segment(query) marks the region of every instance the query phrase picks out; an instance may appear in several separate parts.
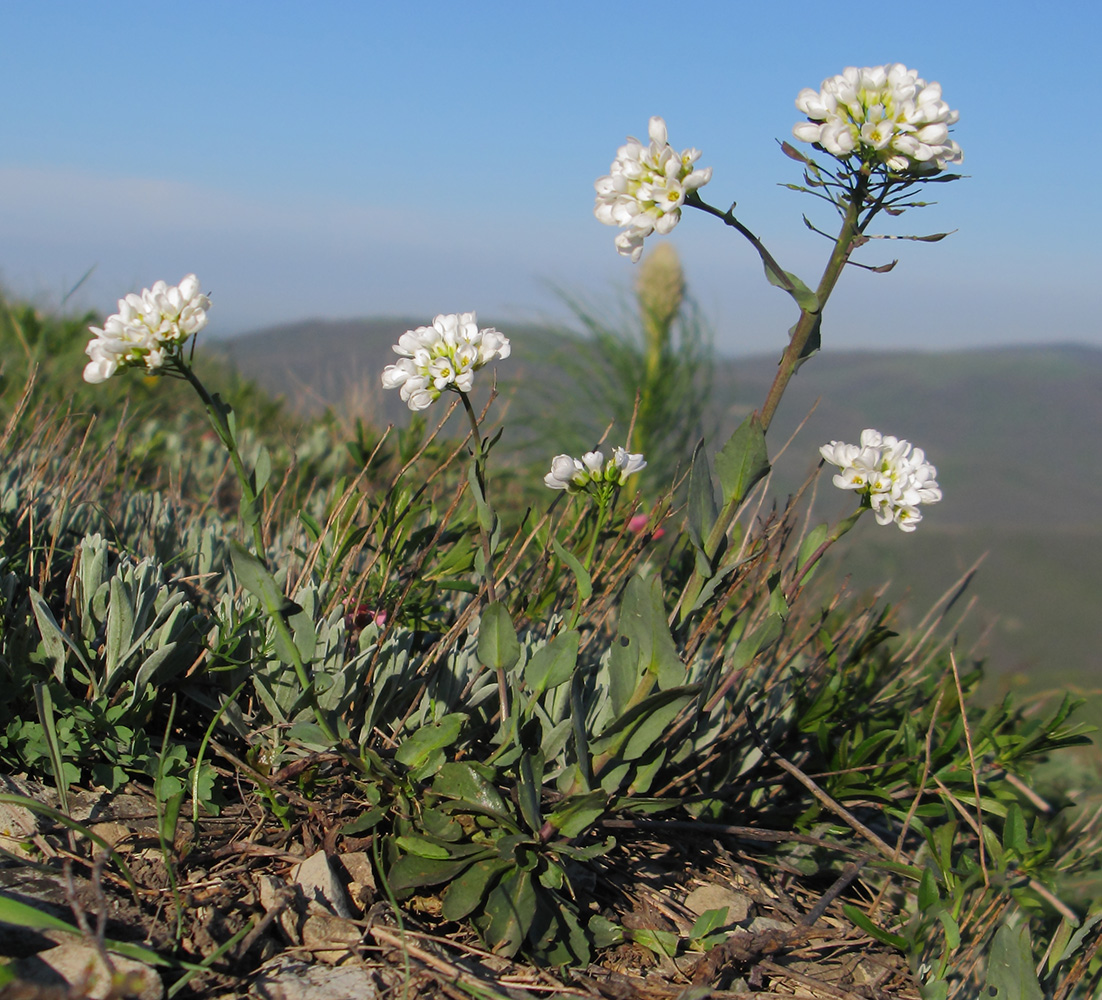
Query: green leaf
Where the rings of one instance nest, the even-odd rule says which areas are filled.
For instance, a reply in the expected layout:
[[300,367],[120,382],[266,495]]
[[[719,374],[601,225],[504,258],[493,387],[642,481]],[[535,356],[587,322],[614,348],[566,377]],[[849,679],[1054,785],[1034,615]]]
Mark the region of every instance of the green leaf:
[[687,530],[697,554],[697,571],[704,576],[711,576],[712,567],[705,544],[718,515],[714,486],[710,467],[703,449],[704,443],[702,439],[694,450],[690,471],[687,508]]
[[572,839],[587,831],[597,819],[604,815],[608,807],[608,797],[601,789],[580,795],[572,795],[560,801],[549,815],[548,820],[559,831],[560,835],[568,839]]
[[825,540],[829,529],[827,523],[821,523],[811,530],[806,536],[799,550],[797,561],[797,568],[802,568],[810,557],[814,554]]
[[773,286],[778,287],[790,294],[803,311],[816,314],[820,308],[820,304],[817,295],[810,289],[793,273],[775,270],[767,263],[763,263],[767,279]]
[[481,856],[471,856],[450,859],[436,858],[427,858],[412,854],[402,855],[390,868],[386,874],[387,882],[394,893],[403,893],[409,890],[449,882],[458,876],[473,863],[489,856],[489,851],[484,851]]
[[[1054,948],[1054,955],[1050,962],[1050,970],[1064,957],[1074,955],[1082,945],[1087,936],[1091,931],[1102,919],[1102,910],[1098,910],[1087,918],[1071,937],[1064,949],[1057,954]],[[1061,929],[1066,926],[1066,922],[1062,922]]]
[[723,493],[723,502],[725,507],[742,502],[756,483],[766,475],[770,468],[764,430],[755,411],[744,420],[716,457],[715,468]]
[[270,479],[272,467],[271,458],[267,447],[261,446],[258,453],[252,476],[254,492],[259,497]]
[[784,627],[784,618],[778,614],[769,614],[750,635],[743,638],[737,645],[731,660],[731,669],[740,670],[748,666],[759,653],[774,643],[780,636]]
[[422,858],[441,859],[452,858],[452,853],[448,847],[428,838],[411,834],[394,837],[394,843],[405,852]]
[[33,588],[28,588],[32,607],[41,636],[44,650],[54,666],[54,675],[58,681],[65,683],[65,647],[72,649],[91,678],[92,670],[83,654],[73,640],[61,629],[48,605],[40,593]]
[[663,955],[672,959],[676,954],[678,945],[680,940],[677,934],[672,932],[643,928],[629,930],[628,932],[633,942],[648,949],[657,955]]
[[611,947],[623,943],[625,936],[623,928],[604,917],[596,914],[589,920],[588,929],[593,941],[594,946],[600,949]]
[[395,755],[396,760],[410,768],[414,769],[426,763],[433,752],[449,747],[458,739],[463,725],[467,717],[461,713],[453,713],[444,716],[436,722],[423,725],[400,745]]
[[518,762],[518,778],[516,788],[517,798],[521,813],[530,830],[538,834],[543,826],[541,811],[541,796],[544,762],[542,752],[533,753],[526,750],[521,755]]
[[843,909],[847,917],[859,928],[879,942],[890,945],[902,951],[907,949],[907,942],[903,937],[889,932],[875,925],[864,912],[854,905],[846,904]]
[[68,813],[68,781],[66,768],[58,741],[52,699],[48,686],[43,683],[35,683],[33,687],[34,698],[49,756],[62,811]]
[[931,868],[925,868],[918,889],[917,899],[919,912],[929,910],[939,903],[940,897],[935,876]]
[[699,689],[695,686],[685,686],[655,692],[614,720],[591,745],[591,750],[594,755],[609,753],[619,761],[624,762],[635,760],[650,749],[686,705],[696,697]]
[[589,943],[589,936],[580,924],[573,903],[562,899],[557,894],[541,893],[537,895],[537,914],[529,933],[531,948],[538,957],[552,967],[586,968],[592,959]]
[[489,812],[506,813],[506,805],[500,794],[477,765],[467,762],[448,762],[441,767],[434,780],[434,791],[441,795],[467,802]]
[[610,651],[609,666],[609,692],[614,714],[622,714],[645,676],[650,673],[659,688],[674,687],[684,681],[686,669],[679,657],[669,630],[659,576],[647,579],[637,575],[629,581],[620,609],[618,634]]
[[1016,928],[1003,924],[995,934],[989,954],[986,980],[987,994],[995,1000],[1044,1000],[1044,995],[1035,972],[1033,955],[1027,926],[1024,924]]
[[489,669],[509,671],[520,658],[521,650],[509,612],[501,602],[493,602],[484,609],[480,622],[477,645],[477,655],[480,662]]
[[110,581],[110,597],[108,607],[105,642],[105,666],[104,670],[105,694],[113,686],[110,682],[118,667],[124,651],[131,646],[134,635],[134,606],[127,588],[118,576],[113,576]]
[[1002,843],[1005,848],[1015,851],[1019,857],[1024,857],[1028,851],[1028,840],[1024,817],[1021,809],[1018,803],[1014,802],[1009,805],[1004,823]]
[[484,933],[487,942],[495,953],[509,957],[514,956],[521,946],[535,917],[537,896],[532,874],[527,871],[516,871],[506,877],[488,893],[484,910],[490,919]]
[[691,941],[698,941],[726,925],[729,907],[724,907],[707,910],[699,916],[688,934]]
[[553,640],[536,651],[525,666],[524,671],[525,682],[537,696],[566,682],[573,674],[576,664],[580,641],[580,635],[575,629],[558,634]]
[[571,569],[576,581],[578,594],[580,601],[587,601],[592,593],[592,583],[590,575],[578,558],[562,546],[557,539],[552,539],[553,550],[558,558]]
[[235,542],[231,542],[230,547],[231,560],[236,578],[244,589],[256,596],[269,614],[282,614],[291,606],[297,609],[281,590],[272,575],[257,557]]
[[496,858],[488,858],[474,864],[450,883],[443,897],[442,915],[447,920],[455,921],[467,916],[480,906],[491,886],[501,875],[512,868],[511,862]]
[[937,915],[944,928],[946,940],[946,944],[950,952],[954,952],[960,946],[961,940],[961,936],[959,927],[956,921],[948,911],[942,908]]

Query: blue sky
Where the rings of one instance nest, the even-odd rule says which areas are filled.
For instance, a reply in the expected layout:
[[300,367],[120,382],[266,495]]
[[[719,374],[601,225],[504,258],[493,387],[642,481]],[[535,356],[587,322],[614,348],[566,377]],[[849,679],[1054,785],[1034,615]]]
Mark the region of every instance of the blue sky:
[[[832,218],[807,198],[776,186],[799,175],[777,146],[800,116],[792,104],[798,91],[850,66],[900,61],[942,84],[945,100],[962,115],[955,132],[969,179],[933,189],[940,204],[887,223],[894,234],[959,230],[942,244],[880,243],[866,250],[863,261],[901,260],[891,275],[847,272],[824,322],[824,348],[932,348],[1069,340],[1102,346],[1098,195],[1091,174],[1100,157],[1099,133],[1083,101],[1096,91],[1100,12],[1095,4],[963,3],[954,8],[867,5],[863,22],[830,5],[710,3],[378,3],[194,2],[187,4],[6,1],[0,66],[0,281],[11,293],[54,304],[90,268],[96,268],[69,305],[111,310],[120,294],[195,271],[212,295],[211,330],[216,336],[313,316],[405,315],[427,321],[437,312],[474,310],[497,325],[563,314],[552,287],[611,306],[630,284],[634,267],[612,249],[615,232],[592,217],[593,188],[627,134],[644,135],[650,114],[664,115],[675,147],[698,146],[715,177],[702,194],[715,205],[738,201],[740,217],[789,269],[814,284],[828,246],[803,227],[801,212],[829,227]],[[766,284],[752,249],[715,220],[693,211],[671,235],[722,351],[742,353],[779,350],[793,313],[786,297]]]

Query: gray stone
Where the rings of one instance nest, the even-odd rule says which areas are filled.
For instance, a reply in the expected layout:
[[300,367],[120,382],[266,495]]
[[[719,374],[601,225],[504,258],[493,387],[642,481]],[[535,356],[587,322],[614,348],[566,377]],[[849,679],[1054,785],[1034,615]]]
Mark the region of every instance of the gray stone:
[[291,875],[291,880],[298,885],[307,901],[317,903],[336,916],[352,919],[356,914],[343,884],[335,874],[328,858],[324,851],[319,851],[293,869]]
[[362,912],[366,912],[375,901],[378,895],[373,867],[370,859],[366,852],[350,852],[337,857],[349,879],[347,891],[354,905]]
[[380,985],[368,969],[361,965],[345,965],[339,966],[312,964],[302,959],[281,954],[261,968],[254,978],[248,996],[255,1000],[373,1000],[380,996]]
[[748,919],[753,903],[750,897],[723,885],[711,883],[694,889],[686,898],[685,905],[693,912],[700,915],[710,910],[727,908],[725,925],[741,924]]
[[68,987],[72,993],[93,1000],[121,996],[132,997],[136,1000],[161,1000],[165,992],[159,976],[143,963],[116,955],[109,956],[116,970],[113,980],[96,949],[80,940],[64,940],[54,947],[17,960],[10,966],[20,980],[46,987]]
[[750,924],[748,930],[753,933],[760,933],[766,931],[790,931],[794,928],[793,924],[767,917],[760,916],[754,918]]
[[363,929],[352,921],[320,910],[315,905],[302,924],[302,945],[311,950],[317,960],[330,964],[337,964],[354,957],[363,941]]

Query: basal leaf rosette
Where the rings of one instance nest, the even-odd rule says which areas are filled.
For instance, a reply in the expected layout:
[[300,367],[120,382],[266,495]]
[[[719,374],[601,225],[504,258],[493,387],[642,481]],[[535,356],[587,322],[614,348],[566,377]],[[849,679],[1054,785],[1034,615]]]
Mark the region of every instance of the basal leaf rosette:
[[618,252],[636,262],[641,257],[644,239],[653,233],[668,234],[678,223],[686,196],[711,180],[712,168],[697,168],[693,165],[702,153],[691,147],[679,153],[668,143],[666,122],[656,115],[649,120],[649,144],[645,145],[631,136],[619,150],[608,175],[596,180],[595,216],[606,225],[617,226],[625,230],[614,239]]
[[893,173],[930,174],[944,170],[948,164],[962,163],[963,155],[957,143],[949,137],[949,126],[955,124],[960,116],[942,98],[940,83],[927,83],[914,71],[898,63],[864,68],[847,67],[843,73],[823,81],[820,91],[804,88],[794,103],[809,119],[792,128],[796,139],[811,143],[843,161],[855,157],[874,166],[882,165]]
[[862,431],[859,445],[833,441],[819,449],[824,460],[842,470],[832,478],[834,485],[841,489],[854,491],[861,497],[862,505],[872,509],[880,525],[895,523],[903,532],[912,532],[922,518],[919,506],[939,502],[943,496],[936,480],[936,468],[925,460],[924,452],[907,441],[884,435],[872,428]]
[[551,489],[564,490],[570,494],[590,493],[598,497],[624,485],[628,477],[646,467],[644,455],[629,453],[625,448],[617,447],[607,462],[602,451],[592,451],[585,454],[579,459],[565,454],[557,455],[552,459],[551,470],[544,478],[545,485]]
[[385,368],[382,374],[382,383],[385,388],[398,388],[402,399],[414,412],[427,408],[447,390],[468,394],[473,386],[473,373],[495,358],[503,359],[509,357],[511,348],[509,340],[493,328],[478,329],[475,313],[437,315],[430,326],[420,327],[403,334],[393,349],[402,359]]
[[118,301],[118,312],[107,318],[102,328],[89,327],[94,336],[85,350],[90,359],[84,370],[84,381],[95,384],[104,382],[118,371],[141,366],[151,373],[158,373],[172,358],[177,357],[184,344],[207,324],[207,310],[211,304],[209,298],[200,292],[200,284],[195,274],[189,274],[178,285],[172,286],[161,280],[139,294],[131,293]]

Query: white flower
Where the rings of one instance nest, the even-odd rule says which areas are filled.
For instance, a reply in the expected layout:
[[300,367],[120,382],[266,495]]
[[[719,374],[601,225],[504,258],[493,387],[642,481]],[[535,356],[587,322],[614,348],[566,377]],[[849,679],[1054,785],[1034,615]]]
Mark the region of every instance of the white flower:
[[922,517],[918,506],[941,501],[942,495],[936,480],[936,467],[926,462],[923,450],[912,446],[908,441],[884,435],[872,428],[862,431],[859,446],[836,441],[820,447],[820,453],[827,462],[841,468],[832,480],[837,487],[857,492],[883,526],[894,522],[905,532],[913,531]]
[[511,351],[509,340],[493,328],[478,330],[475,313],[436,315],[431,326],[418,328],[403,334],[393,349],[402,359],[386,368],[381,375],[384,388],[399,388],[402,400],[414,411],[426,408],[446,390],[468,393],[473,386],[473,373],[495,358],[507,358]]
[[615,239],[617,251],[637,262],[642,253],[644,239],[652,233],[668,234],[680,219],[682,206],[688,194],[711,180],[712,168],[695,168],[694,164],[701,154],[699,150],[688,148],[677,154],[668,142],[666,124],[662,118],[655,116],[649,122],[649,145],[645,146],[631,136],[619,150],[608,175],[595,182],[596,195],[595,216],[603,223],[625,229]]
[[141,366],[152,373],[162,368],[169,357],[177,354],[184,343],[208,324],[206,311],[210,306],[210,299],[201,293],[198,278],[190,273],[176,286],[169,286],[163,281],[157,281],[151,289],[143,289],[140,294],[131,293],[118,301],[118,312],[107,318],[102,328],[89,327],[94,336],[85,351],[91,360],[84,369],[84,379],[91,383],[103,383],[119,370]]
[[814,144],[841,160],[857,154],[863,162],[882,163],[892,172],[934,173],[963,160],[961,148],[949,136],[949,126],[956,123],[960,115],[942,100],[940,85],[919,78],[916,71],[897,64],[861,68],[849,67],[843,73],[823,81],[820,91],[804,88],[796,98],[796,107],[810,119],[795,126],[792,133],[799,140]]
[[627,452],[625,448],[616,447],[614,451],[614,455],[606,472],[606,479],[610,479],[615,473],[619,485],[623,485],[629,476],[643,469],[647,464],[642,454],[634,454]]
[[629,476],[643,469],[647,464],[642,454],[632,454],[617,446],[612,457],[606,461],[601,451],[592,451],[585,454],[579,459],[563,454],[555,456],[552,461],[551,470],[544,478],[545,485],[552,489],[565,490],[570,493],[590,492],[596,495],[624,485]]
[[581,461],[566,454],[559,454],[552,459],[551,470],[544,478],[545,485],[552,489],[563,490],[570,492],[580,492],[589,480],[589,473]]

